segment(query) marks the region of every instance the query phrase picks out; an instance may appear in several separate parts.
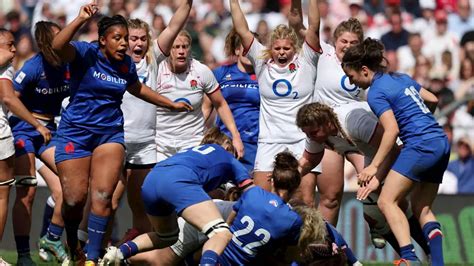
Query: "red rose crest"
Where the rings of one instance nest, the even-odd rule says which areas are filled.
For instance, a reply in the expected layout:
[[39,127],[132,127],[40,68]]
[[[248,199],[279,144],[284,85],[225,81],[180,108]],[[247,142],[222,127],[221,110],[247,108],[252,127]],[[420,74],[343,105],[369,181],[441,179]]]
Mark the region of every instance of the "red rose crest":
[[197,81],[193,79],[193,80],[190,81],[190,85],[192,90],[193,90],[197,89],[197,85],[198,85]]
[[290,63],[288,67],[289,67],[289,71],[292,73],[296,71],[296,65],[294,63]]

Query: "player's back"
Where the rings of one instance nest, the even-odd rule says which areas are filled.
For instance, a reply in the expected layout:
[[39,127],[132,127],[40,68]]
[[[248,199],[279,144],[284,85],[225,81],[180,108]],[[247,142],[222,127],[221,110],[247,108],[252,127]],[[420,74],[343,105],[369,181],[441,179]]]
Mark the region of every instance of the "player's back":
[[293,245],[297,243],[302,222],[301,218],[278,196],[255,185],[243,194],[239,201],[234,206],[234,210],[238,213],[231,226],[231,230],[233,234],[233,238],[224,251],[222,258],[223,265],[246,265],[255,264],[258,255],[265,251],[271,250],[280,244]]

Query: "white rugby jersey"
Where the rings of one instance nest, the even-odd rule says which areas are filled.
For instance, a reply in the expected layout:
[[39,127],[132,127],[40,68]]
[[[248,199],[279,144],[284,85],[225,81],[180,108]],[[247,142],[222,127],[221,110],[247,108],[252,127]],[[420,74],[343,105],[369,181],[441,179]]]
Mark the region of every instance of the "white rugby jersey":
[[259,136],[258,141],[268,143],[290,143],[299,141],[305,138],[305,134],[296,126],[296,115],[299,108],[305,104],[312,102],[314,91],[314,83],[316,79],[316,68],[318,61],[319,53],[313,49],[305,42],[299,54],[295,54],[294,58],[289,64],[282,68],[275,64],[272,59],[266,60],[262,58],[262,53],[266,48],[254,38],[253,42],[248,51],[248,57],[252,62],[257,76],[261,98],[259,122]]
[[[0,80],[9,80],[11,83],[14,75],[14,70],[13,66],[10,64],[4,67],[0,67]],[[8,111],[7,107],[2,103],[0,101],[0,132],[3,132],[4,127],[7,127],[8,125],[7,115]],[[5,136],[0,136],[1,137],[7,137]],[[10,132],[9,129],[8,132]]]
[[202,109],[202,105],[204,94],[210,94],[219,89],[219,85],[212,72],[207,66],[192,58],[187,69],[184,73],[172,73],[168,60],[162,62],[159,66],[157,84],[157,92],[175,102],[181,101],[190,104],[193,108],[193,112],[177,112],[161,107],[157,107],[156,120],[156,142],[161,143],[169,139],[187,139],[198,136],[203,136],[205,127]]
[[341,63],[337,57],[335,52],[335,48],[324,42],[320,42],[323,52],[319,59],[317,70],[317,78],[315,86],[315,90],[314,101],[326,104],[333,107],[337,105],[346,104],[350,102],[363,100],[365,98],[364,94],[365,92],[360,88],[350,83],[349,79],[345,74],[341,66]]
[[[156,106],[138,98],[126,91],[123,97],[123,101],[121,107],[124,117],[124,124],[125,142],[130,143],[141,143],[154,140],[156,124]],[[166,57],[156,44],[149,48],[152,49],[152,57],[149,64],[144,57],[140,62],[136,64],[137,74],[141,82],[156,91],[157,87],[158,66]]]

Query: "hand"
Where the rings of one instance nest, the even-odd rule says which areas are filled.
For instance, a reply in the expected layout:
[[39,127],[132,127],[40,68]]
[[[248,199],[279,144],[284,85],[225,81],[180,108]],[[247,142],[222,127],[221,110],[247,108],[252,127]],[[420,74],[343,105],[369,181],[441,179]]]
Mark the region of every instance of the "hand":
[[86,20],[90,18],[98,11],[98,7],[95,1],[91,3],[83,6],[81,8],[78,17],[84,20]]
[[358,182],[359,186],[366,186],[369,181],[376,175],[378,168],[371,164],[372,165],[370,165],[362,170],[357,176],[358,178]]
[[113,246],[109,246],[106,250],[106,253],[103,257],[104,266],[105,265],[120,265],[121,261],[125,258],[124,257],[121,251],[117,247]]
[[36,129],[42,136],[44,140],[44,143],[47,144],[49,143],[52,137],[51,134],[50,130],[44,126],[40,124],[36,127]]
[[173,104],[171,108],[169,108],[173,111],[186,111],[188,112],[193,111],[193,107],[187,103],[183,102],[173,102]]
[[300,9],[299,11],[297,8],[291,8],[288,14],[288,19],[289,25],[299,25],[297,26],[303,25],[302,16],[300,13]]
[[357,196],[356,196],[358,200],[365,200],[368,196],[371,193],[379,188],[380,183],[378,179],[376,178],[372,178],[369,183],[365,186],[361,187],[360,186],[357,192]]
[[244,155],[245,151],[244,150],[244,146],[240,138],[233,138],[232,143],[233,146],[235,150],[237,155],[237,159],[241,159]]

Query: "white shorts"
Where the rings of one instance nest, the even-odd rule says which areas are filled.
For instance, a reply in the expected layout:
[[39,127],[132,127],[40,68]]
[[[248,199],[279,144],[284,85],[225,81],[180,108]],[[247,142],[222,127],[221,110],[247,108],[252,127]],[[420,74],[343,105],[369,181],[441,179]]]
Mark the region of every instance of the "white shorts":
[[162,161],[172,156],[183,149],[187,149],[193,147],[198,146],[202,140],[202,136],[194,136],[189,139],[184,140],[180,139],[174,139],[164,140],[164,138],[160,138],[156,143],[156,156],[158,162]]
[[[206,235],[198,230],[193,226],[185,221],[183,218],[179,217],[178,220],[178,224],[180,231],[178,241],[170,247],[176,255],[182,258],[195,251],[201,247],[208,239]],[[215,201],[216,205],[225,221],[230,214],[233,206],[235,202],[227,201]]]
[[[274,166],[273,165],[275,157],[278,153],[284,151],[288,151],[292,153],[297,159],[301,158],[305,149],[306,139],[302,139],[301,141],[293,143],[270,143],[258,142],[258,144],[255,162],[254,171],[270,172],[273,171]],[[321,173],[321,163],[320,162],[311,172]]]
[[156,152],[156,145],[154,140],[143,143],[125,143],[126,151],[126,155],[125,157],[126,163],[137,165],[144,165],[153,164],[157,163]]
[[6,121],[2,120],[0,120],[0,160],[4,160],[10,157],[15,154],[14,141],[11,130],[9,126]]
[[356,143],[359,150],[367,156],[373,157],[375,150],[368,144],[370,141],[376,129],[378,122],[378,120],[371,110],[367,102],[351,102],[351,103],[334,107],[334,110],[337,115],[343,129],[352,139]]

